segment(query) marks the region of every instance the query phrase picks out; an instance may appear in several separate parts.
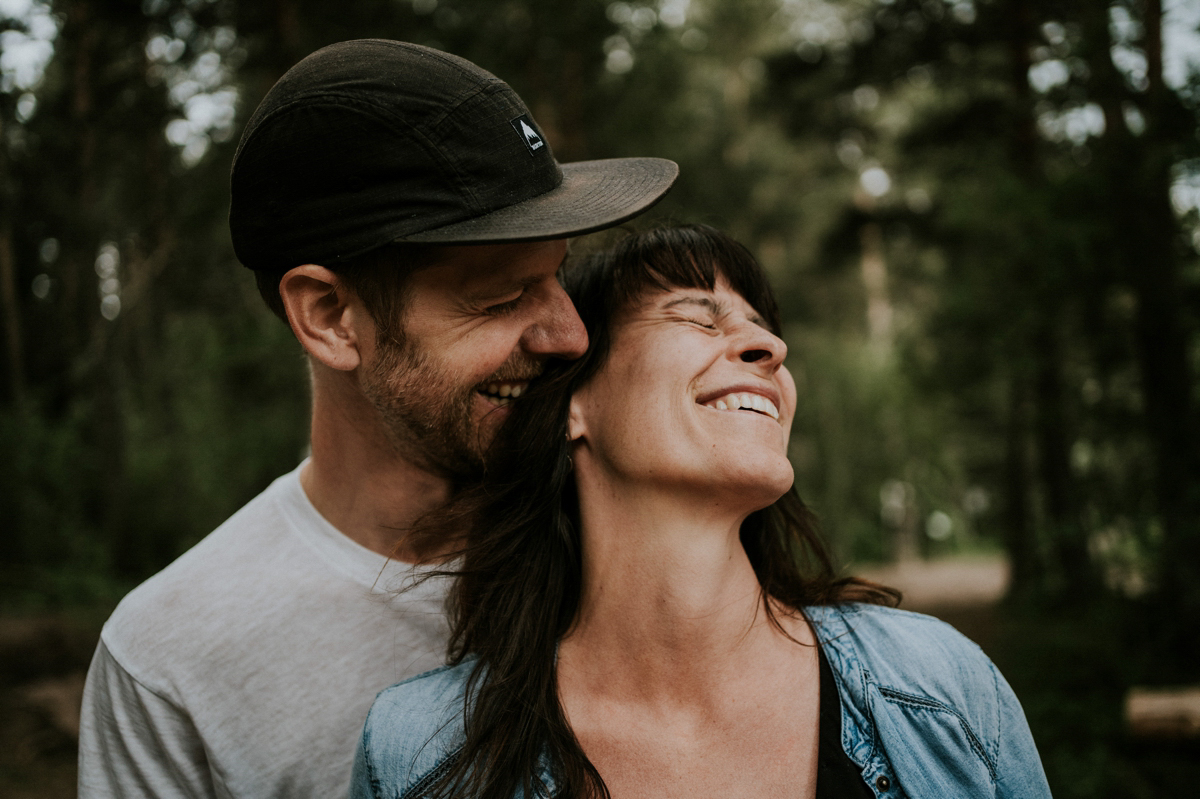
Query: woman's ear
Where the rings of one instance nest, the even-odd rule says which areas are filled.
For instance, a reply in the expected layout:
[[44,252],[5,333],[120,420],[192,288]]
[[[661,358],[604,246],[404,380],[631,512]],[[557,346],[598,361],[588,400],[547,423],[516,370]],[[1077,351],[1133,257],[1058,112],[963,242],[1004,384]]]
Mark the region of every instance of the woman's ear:
[[584,421],[583,404],[580,394],[584,393],[582,389],[575,392],[570,401],[569,408],[567,436],[568,440],[572,442],[578,441],[586,435],[586,426]]
[[359,302],[341,283],[334,272],[322,266],[309,264],[292,268],[281,277],[279,290],[290,326],[304,349],[317,361],[337,371],[351,371],[362,363],[360,347],[364,335],[373,335],[373,324]]

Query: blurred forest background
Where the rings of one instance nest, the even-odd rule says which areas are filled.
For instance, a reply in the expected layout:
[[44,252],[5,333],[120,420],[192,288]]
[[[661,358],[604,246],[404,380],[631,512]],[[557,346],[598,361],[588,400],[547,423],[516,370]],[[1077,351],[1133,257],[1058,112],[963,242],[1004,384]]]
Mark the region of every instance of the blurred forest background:
[[[1134,743],[1122,731],[1119,700],[1128,685],[1200,682],[1200,329],[1200,0],[348,0],[0,0],[0,610],[13,619],[65,614],[91,633],[124,592],[171,561],[304,455],[308,414],[305,364],[291,334],[270,315],[232,251],[226,227],[228,170],[242,124],[272,83],[303,55],[338,39],[402,38],[455,52],[502,76],[524,97],[561,161],[638,154],[675,159],[683,175],[654,218],[711,223],[731,231],[761,257],[784,301],[791,366],[801,392],[792,448],[800,491],[817,510],[842,563],[1003,552],[1012,566],[1008,599],[985,644],[1023,698],[1057,796],[1158,796],[1194,793],[1194,746],[1177,742]],[[27,761],[0,762],[0,786],[32,779]],[[30,678],[33,658],[0,669],[7,682]]]

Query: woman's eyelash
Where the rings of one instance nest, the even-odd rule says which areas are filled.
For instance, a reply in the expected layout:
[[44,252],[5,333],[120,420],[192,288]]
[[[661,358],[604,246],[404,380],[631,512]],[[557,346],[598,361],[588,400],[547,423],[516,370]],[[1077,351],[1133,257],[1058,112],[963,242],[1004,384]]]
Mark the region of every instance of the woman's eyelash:
[[717,328],[715,324],[710,322],[705,322],[697,319],[693,319],[689,318],[687,321],[703,328],[712,330],[716,330]]

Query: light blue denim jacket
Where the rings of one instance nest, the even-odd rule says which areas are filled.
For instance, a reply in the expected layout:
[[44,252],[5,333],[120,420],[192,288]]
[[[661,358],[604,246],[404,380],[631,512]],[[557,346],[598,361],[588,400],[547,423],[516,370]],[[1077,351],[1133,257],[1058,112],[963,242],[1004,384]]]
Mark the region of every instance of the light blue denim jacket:
[[[860,767],[865,781],[879,799],[962,799],[971,798],[1040,799],[1051,794],[1019,701],[1003,677],[977,646],[948,625],[932,617],[878,606],[851,605],[806,608],[835,676],[842,709],[842,745],[849,758]],[[475,661],[427,672],[381,692],[367,718],[355,762],[350,795],[354,799],[417,799],[452,759],[462,743],[463,689]],[[541,778],[554,785],[545,769]]]

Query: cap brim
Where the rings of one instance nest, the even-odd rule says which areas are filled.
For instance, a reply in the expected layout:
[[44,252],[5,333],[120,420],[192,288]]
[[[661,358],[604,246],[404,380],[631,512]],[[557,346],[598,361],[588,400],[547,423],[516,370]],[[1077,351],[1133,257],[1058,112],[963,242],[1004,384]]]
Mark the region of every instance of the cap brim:
[[656,158],[621,158],[561,164],[563,179],[561,184],[548,192],[482,216],[402,237],[398,241],[435,244],[487,243],[534,241],[577,236],[614,226],[634,217],[651,207],[671,188],[679,173],[678,165],[669,160]]

